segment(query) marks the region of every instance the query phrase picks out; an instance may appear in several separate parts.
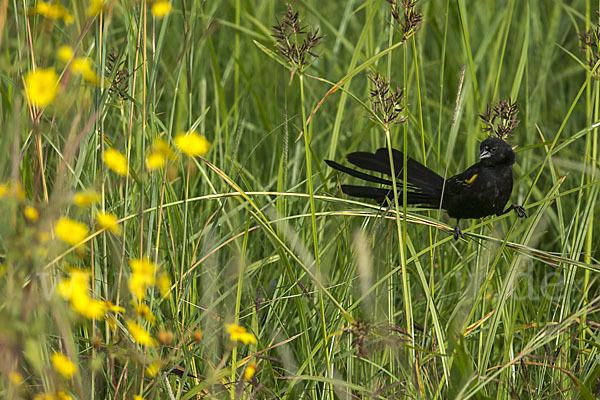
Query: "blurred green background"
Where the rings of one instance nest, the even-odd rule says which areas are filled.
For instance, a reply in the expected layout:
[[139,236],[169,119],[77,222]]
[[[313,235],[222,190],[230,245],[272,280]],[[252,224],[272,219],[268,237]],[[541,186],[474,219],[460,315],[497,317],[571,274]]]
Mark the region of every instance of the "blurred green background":
[[[4,193],[1,198],[0,251],[2,265],[0,313],[1,373],[0,393],[7,398],[32,398],[37,394],[63,392],[74,398],[257,398],[594,399],[600,395],[598,296],[598,132],[600,89],[598,78],[598,3],[587,1],[420,1],[407,4],[424,20],[405,36],[387,1],[290,2],[302,22],[324,36],[305,68],[293,68],[277,53],[271,27],[283,21],[288,3],[273,0],[183,1],[171,2],[171,13],[160,18],[151,14],[153,3],[134,1],[100,1],[99,14],[89,12],[91,2],[63,1],[73,20],[43,16],[32,1],[0,3],[1,174],[2,182],[23,188],[25,196]],[[477,161],[479,142],[486,137],[479,116],[488,105],[509,97],[518,104],[520,125],[508,141],[517,150],[512,201],[525,206],[530,217],[519,221],[514,214],[461,223],[467,239],[456,242],[451,237],[452,219],[435,211],[389,209],[346,198],[337,185],[353,181],[328,169],[323,159],[342,160],[349,151],[372,151],[386,145],[386,131],[370,117],[368,74],[378,72],[404,91],[406,122],[388,127],[391,144],[442,175],[455,175]],[[127,308],[124,315],[82,321],[52,289],[72,266],[90,269],[92,296]],[[138,311],[127,288],[130,260],[144,257],[157,262],[173,282],[168,299],[151,290],[146,301],[156,321],[152,323]],[[203,158],[182,156],[151,172],[144,163],[157,137],[171,144],[178,133],[194,130],[207,138],[212,148]],[[61,79],[55,102],[40,110],[26,100],[24,76],[35,68],[54,68]],[[52,228],[61,215],[86,223],[92,236],[77,249],[53,240]],[[98,85],[88,83],[56,57],[60,46],[69,45],[78,57],[89,57],[93,70],[107,78]],[[153,348],[136,345],[126,330],[126,318],[137,319],[161,344]],[[104,150],[115,147],[128,158],[130,173],[122,178],[101,162]],[[50,354],[65,351],[80,368],[73,378],[64,379],[51,368]],[[98,232],[94,217],[100,208],[118,216],[122,233]],[[223,323],[244,325],[256,338],[257,344],[232,343]],[[90,210],[73,206],[73,193],[93,189],[102,197]],[[27,221],[22,214],[27,205],[40,211],[39,221]],[[152,362],[161,366],[155,375],[144,371]],[[249,364],[256,364],[255,375],[243,377]]]

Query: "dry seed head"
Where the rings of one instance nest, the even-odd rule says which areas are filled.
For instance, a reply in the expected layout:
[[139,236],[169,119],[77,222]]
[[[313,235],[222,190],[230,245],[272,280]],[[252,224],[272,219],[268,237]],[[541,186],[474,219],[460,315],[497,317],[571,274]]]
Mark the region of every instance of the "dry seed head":
[[[595,27],[590,30],[579,34],[579,38],[581,45],[582,50],[587,53],[587,63],[590,68],[593,68],[600,60],[600,55],[599,48],[598,44],[600,39],[600,23],[597,23]],[[596,79],[600,79],[600,71],[597,69],[593,76]],[[600,11],[595,11],[598,16],[600,19]]]
[[509,96],[508,100],[504,99],[500,99],[497,103],[489,104],[487,105],[486,112],[480,114],[479,116],[483,124],[483,130],[491,135],[495,134],[495,135],[504,140],[506,138],[516,129],[520,122],[517,118],[519,112],[517,103],[512,101]]
[[275,46],[277,50],[287,61],[291,67],[302,71],[314,61],[314,59],[320,57],[312,50],[321,43],[322,37],[318,33],[318,28],[313,28],[306,26],[302,26],[298,11],[294,12],[291,6],[288,4],[286,14],[283,16],[281,21],[277,20],[277,24],[272,27],[272,36],[276,41]]
[[423,21],[423,15],[415,8],[418,0],[386,0],[391,6],[391,13],[394,19],[398,24],[403,35],[403,41],[405,41],[419,30],[419,27]]
[[128,68],[124,66],[125,60],[118,62],[119,58],[119,55],[113,47],[107,57],[105,72],[105,76],[109,79],[115,70],[114,75],[109,90],[110,92],[119,96],[122,100],[126,100],[128,98],[127,93],[128,92],[129,76]]
[[370,90],[370,100],[373,113],[385,124],[398,124],[406,121],[406,117],[403,117],[402,114],[406,107],[404,103],[404,97],[403,90],[398,87],[393,91],[391,90],[390,81],[386,79],[378,73],[373,73],[368,76],[374,87]]

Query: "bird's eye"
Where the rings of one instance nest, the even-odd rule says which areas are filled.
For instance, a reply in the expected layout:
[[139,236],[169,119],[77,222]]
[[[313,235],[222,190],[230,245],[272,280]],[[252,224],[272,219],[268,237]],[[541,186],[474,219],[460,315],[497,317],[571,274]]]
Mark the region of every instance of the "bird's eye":
[[495,145],[494,147],[492,147],[491,151],[494,152],[498,149],[497,148]]

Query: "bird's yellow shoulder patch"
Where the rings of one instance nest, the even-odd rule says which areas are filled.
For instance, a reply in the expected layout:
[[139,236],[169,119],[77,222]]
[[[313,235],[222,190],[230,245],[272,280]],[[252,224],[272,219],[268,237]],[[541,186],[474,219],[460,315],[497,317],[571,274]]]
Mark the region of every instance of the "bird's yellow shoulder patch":
[[478,176],[478,175],[476,172],[472,177],[464,181],[468,184],[472,184]]

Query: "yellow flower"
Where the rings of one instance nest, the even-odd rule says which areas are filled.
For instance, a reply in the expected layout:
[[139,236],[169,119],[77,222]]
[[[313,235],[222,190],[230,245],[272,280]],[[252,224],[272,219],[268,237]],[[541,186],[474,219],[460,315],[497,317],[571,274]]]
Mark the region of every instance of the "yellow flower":
[[69,378],[73,376],[77,370],[76,365],[65,355],[61,353],[55,353],[51,356],[51,360],[53,364],[55,369],[62,375],[66,378]]
[[154,17],[161,18],[167,15],[171,12],[171,3],[168,1],[163,0],[159,0],[159,1],[154,2],[151,8],[151,13],[152,13]]
[[67,25],[72,24],[74,19],[72,14],[65,10],[65,12],[63,15],[63,20]]
[[145,371],[147,376],[152,377],[156,375],[159,371],[160,369],[160,365],[156,362],[154,362],[152,363],[146,367]]
[[171,281],[169,277],[166,273],[161,273],[157,278],[156,283],[162,296],[167,298],[170,294],[171,286]]
[[154,324],[155,320],[155,316],[152,313],[148,305],[141,303],[134,306],[134,313],[137,315],[142,317],[152,324]]
[[60,3],[56,2],[51,4],[43,1],[38,1],[35,7],[34,7],[29,10],[31,14],[38,14],[50,19],[57,19],[62,18],[66,24],[71,24],[73,21],[73,17],[66,8],[63,7]]
[[67,63],[74,57],[74,53],[72,48],[68,45],[64,45],[59,48],[57,53],[59,60],[63,62],[63,63]]
[[39,218],[39,214],[38,210],[34,207],[30,206],[26,206],[24,210],[24,214],[26,219],[32,222],[36,222]]
[[90,59],[85,57],[79,57],[74,59],[71,66],[72,70],[82,75],[85,80],[90,83],[95,84],[99,84],[99,79],[97,74],[92,68]]
[[90,272],[79,270],[72,270],[69,279],[64,279],[59,282],[57,286],[57,292],[65,299],[69,301],[73,310],[89,319],[97,319],[102,318],[105,314],[108,306],[105,302],[91,298],[89,294],[89,286]]
[[126,311],[125,308],[114,304],[112,302],[108,301],[106,304],[108,311],[110,311],[116,313],[121,313]]
[[207,153],[210,148],[210,142],[203,136],[194,131],[184,132],[176,136],[174,140],[176,147],[182,152],[190,156],[202,156]]
[[122,176],[127,175],[128,170],[128,166],[126,157],[117,150],[110,148],[104,152],[103,160],[106,165],[112,170],[118,174]]
[[253,363],[249,363],[251,364],[248,364],[244,372],[244,379],[246,380],[250,380],[254,375],[257,369],[257,365]]
[[1,184],[0,185],[0,198],[4,198],[5,197],[9,194],[10,188],[9,184],[7,183],[3,183]]
[[141,259],[130,259],[130,266],[134,274],[140,274],[146,276],[149,280],[151,279],[150,285],[154,283],[154,275],[157,267],[155,263],[151,261],[147,258],[143,258]]
[[156,152],[160,153],[171,159],[175,158],[176,157],[167,141],[161,138],[157,138],[154,142],[152,146],[153,151]]
[[87,9],[87,15],[92,17],[100,13],[102,10],[104,6],[105,2],[104,0],[91,0],[89,5]]
[[71,268],[69,278],[65,278],[60,281],[57,286],[57,290],[58,294],[66,300],[71,300],[74,296],[78,296],[82,294],[87,294],[87,290],[90,277],[91,276],[89,271],[76,269],[77,268]]
[[34,398],[34,400],[72,400],[72,397],[65,392],[64,391],[60,391],[55,394],[51,393],[45,393],[37,394]]
[[94,191],[82,191],[84,192],[79,192],[75,194],[73,200],[75,204],[79,207],[84,208],[86,207],[101,200],[101,195]]
[[56,396],[58,400],[72,400],[72,397],[63,391],[61,391],[57,393],[57,396]]
[[225,324],[226,330],[229,333],[231,341],[240,341],[245,344],[252,343],[257,343],[256,339],[253,334],[247,332],[245,328],[241,326],[234,324]]
[[155,278],[156,264],[146,258],[141,259],[134,259],[130,260],[130,266],[132,270],[132,275],[128,283],[129,290],[139,301],[143,300],[145,296],[147,287],[155,284]]
[[23,382],[23,378],[21,374],[20,373],[15,371],[11,371],[9,374],[9,378],[11,382],[15,385],[19,385]]
[[166,161],[166,157],[162,154],[155,152],[151,152],[146,158],[146,165],[148,170],[152,170],[159,169],[163,167]]
[[98,223],[101,228],[109,230],[113,232],[114,234],[119,235],[121,231],[119,226],[117,223],[117,218],[115,214],[103,212],[98,212],[96,219]]
[[25,78],[26,95],[29,101],[33,104],[39,107],[43,107],[53,102],[55,99],[58,92],[58,76],[53,68],[44,69],[38,68],[36,71],[28,73]]
[[164,140],[159,138],[154,143],[151,150],[146,158],[146,165],[149,170],[153,170],[163,168],[165,164],[167,159],[174,159],[175,156],[168,143]]
[[80,243],[87,237],[88,233],[88,229],[86,225],[80,222],[72,220],[66,217],[61,217],[55,226],[55,232],[58,237],[63,241],[71,245],[75,245]]
[[142,326],[132,320],[127,321],[127,326],[128,330],[136,342],[140,344],[145,346],[152,347],[156,346],[156,341],[152,337],[149,332],[145,330]]
[[73,62],[71,67],[74,71],[79,73],[83,73],[83,71],[90,70],[92,69],[91,65],[91,61],[89,58],[85,57],[79,57],[72,61]]
[[30,9],[30,13],[35,14],[39,14],[52,19],[56,19],[60,18],[61,11],[59,7],[43,1],[37,1],[36,6]]
[[34,400],[57,400],[57,398],[54,394],[50,393],[40,393],[42,394],[37,394],[34,398]]
[[89,272],[74,269],[71,271],[70,278],[61,280],[57,286],[57,291],[60,296],[69,301],[76,301],[80,298],[88,296],[88,284],[90,276]]
[[107,306],[105,302],[97,299],[92,299],[88,296],[82,297],[72,302],[72,308],[77,312],[85,317],[89,319],[99,319],[105,316]]
[[140,301],[144,299],[146,294],[146,290],[149,285],[147,281],[144,276],[137,274],[132,274],[132,275],[128,282],[128,287],[131,293]]
[[137,395],[134,395],[134,400],[147,400],[141,396]]

